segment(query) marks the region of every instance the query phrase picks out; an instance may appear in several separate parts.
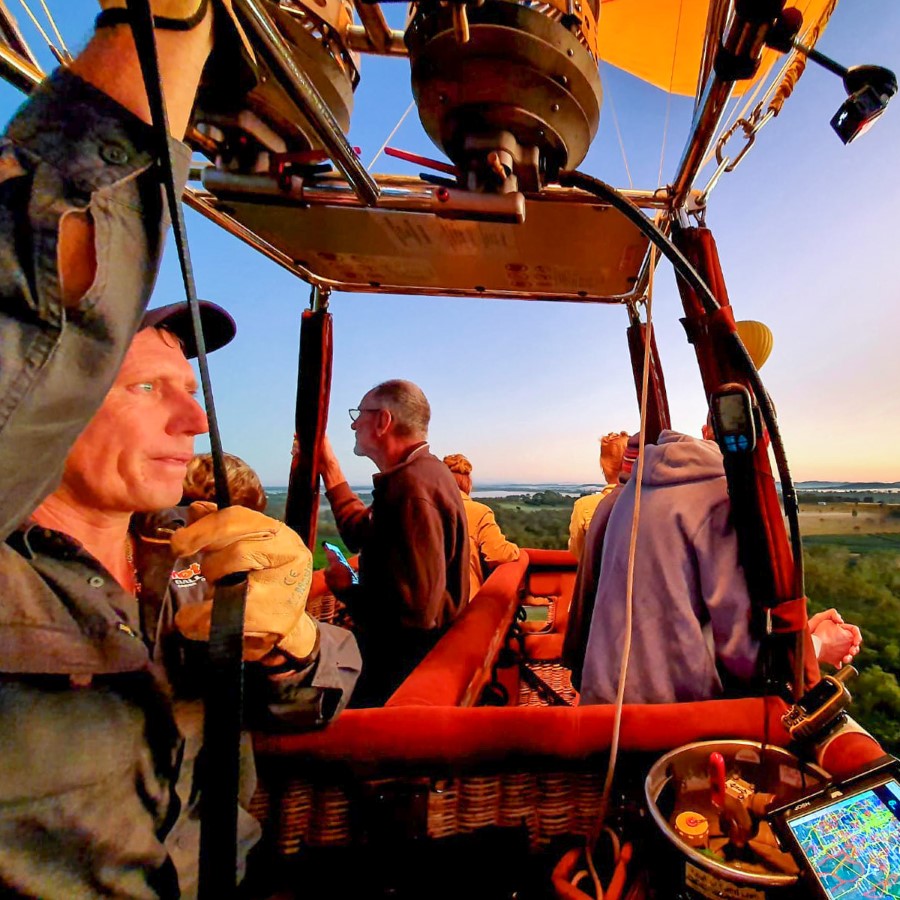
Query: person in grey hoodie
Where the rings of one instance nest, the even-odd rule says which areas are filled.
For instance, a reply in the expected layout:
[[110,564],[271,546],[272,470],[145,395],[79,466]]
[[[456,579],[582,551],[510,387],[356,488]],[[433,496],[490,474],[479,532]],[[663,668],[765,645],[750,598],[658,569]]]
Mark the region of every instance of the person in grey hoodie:
[[[722,456],[716,444],[672,431],[662,431],[656,445],[646,445],[633,588],[634,609],[632,648],[624,695],[626,703],[662,703],[710,699],[724,694],[723,677],[749,685],[754,674],[760,644],[751,631],[750,599],[738,555],[738,542],[732,523]],[[615,702],[625,635],[626,583],[631,524],[635,503],[635,479],[631,479],[622,491],[610,518],[603,549],[601,572],[582,674],[582,705]]]

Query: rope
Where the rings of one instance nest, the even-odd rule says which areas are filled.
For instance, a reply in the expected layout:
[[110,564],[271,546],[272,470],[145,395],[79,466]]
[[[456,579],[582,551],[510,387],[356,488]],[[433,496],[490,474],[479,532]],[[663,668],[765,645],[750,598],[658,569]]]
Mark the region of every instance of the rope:
[[41,5],[48,20],[53,30],[67,60],[71,60],[72,57],[64,40],[57,26],[54,18],[45,1],[46,0],[40,0]]
[[415,99],[409,105],[393,129],[387,137],[375,155],[367,166],[367,171],[370,172],[378,159],[382,154],[387,146],[401,126],[415,105]]
[[[769,109],[773,111],[774,115],[778,115],[784,103],[792,93],[797,81],[805,70],[807,59],[803,54],[795,52],[793,56],[793,60],[769,103]],[[837,5],[837,0],[832,0],[828,7],[824,9],[818,21],[804,34],[802,43],[811,48],[815,47],[822,32],[827,25]]]
[[605,90],[605,95],[609,105],[626,173],[630,189],[634,187],[623,139],[622,137],[610,86],[607,82]]
[[30,19],[53,54],[59,62],[63,62],[64,58],[61,51],[57,48],[39,22],[25,0],[20,0],[21,5]]
[[625,632],[617,691],[608,765],[597,818],[598,830],[596,837],[592,835],[585,853],[589,872],[594,883],[596,900],[603,900],[603,890],[593,859],[593,851],[607,815],[617,761],[619,747],[624,697],[633,638],[633,594],[637,539],[640,519],[642,484],[645,456],[644,451],[645,445],[650,363],[652,343],[652,301],[657,252],[657,247],[651,243],[646,301],[646,327],[641,390],[639,441],[637,467],[632,477],[636,479],[634,508],[629,543],[626,582],[626,605]]
[[632,643],[633,603],[633,586],[637,539],[639,526],[644,462],[650,362],[652,342],[652,301],[657,249],[653,244],[650,251],[649,274],[646,307],[646,331],[642,378],[638,459],[635,477],[635,503],[630,537],[626,584],[626,606],[625,639],[617,691],[614,722],[609,762],[600,805],[604,816],[608,805],[619,747],[622,710]]
[[[203,900],[231,900],[236,896],[237,874],[237,811],[240,770],[240,736],[243,701],[242,638],[246,596],[246,573],[225,577],[216,584],[211,617],[207,673],[204,695],[203,747],[205,760],[201,789],[199,869],[199,897]],[[197,346],[197,361],[206,408],[217,502],[220,509],[231,504],[208,368],[200,311],[190,258],[183,212],[175,183],[166,109],[161,80],[150,0],[127,0],[127,8],[149,105],[152,125],[159,145],[157,162],[171,218],[180,266]]]
[[[807,58],[796,50],[787,55],[777,74],[768,82],[768,86],[758,105],[758,109],[768,102],[768,110],[774,117],[779,114],[786,100],[790,97],[797,82],[804,72],[807,64]],[[719,140],[739,119],[745,118],[753,105],[767,79],[760,79],[738,114],[736,114],[738,97],[730,114],[724,118],[712,144],[712,148],[700,165],[700,171],[714,158]],[[834,0],[824,9],[817,22],[801,34],[801,41],[810,48],[815,46],[837,5],[837,0]]]
[[674,71],[676,64],[677,55],[680,36],[680,30],[683,7],[683,0],[680,1],[678,11],[678,17],[676,25],[675,43],[672,55],[672,67],[670,73],[669,87],[667,94],[666,111],[663,130],[661,151],[659,168],[657,180],[657,187],[662,186],[662,176],[664,164],[667,141],[667,136],[670,118],[672,87],[674,80]]

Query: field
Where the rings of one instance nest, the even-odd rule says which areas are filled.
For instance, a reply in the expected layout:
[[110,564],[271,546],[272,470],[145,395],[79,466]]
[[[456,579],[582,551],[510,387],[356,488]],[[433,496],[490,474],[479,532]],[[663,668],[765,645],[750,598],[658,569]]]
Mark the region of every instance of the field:
[[829,502],[809,503],[801,501],[800,508],[801,531],[804,537],[824,535],[833,536],[861,534],[880,534],[900,536],[900,505],[889,505],[877,503],[837,502]]

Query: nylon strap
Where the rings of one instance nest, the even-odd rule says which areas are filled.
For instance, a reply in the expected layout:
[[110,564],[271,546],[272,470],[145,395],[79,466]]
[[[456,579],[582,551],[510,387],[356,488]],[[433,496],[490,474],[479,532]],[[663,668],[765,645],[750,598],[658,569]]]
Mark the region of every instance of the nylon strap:
[[[205,709],[201,782],[201,827],[199,873],[199,895],[202,900],[225,900],[235,896],[237,888],[237,818],[241,724],[243,703],[242,639],[246,591],[246,575],[242,573],[216,583],[213,606],[204,701]],[[217,502],[220,509],[231,505],[207,362],[200,312],[189,254],[182,206],[176,189],[167,118],[161,83],[150,0],[127,0],[128,13],[147,93],[153,129],[155,133],[162,186],[166,196],[197,347],[197,359],[207,416]]]

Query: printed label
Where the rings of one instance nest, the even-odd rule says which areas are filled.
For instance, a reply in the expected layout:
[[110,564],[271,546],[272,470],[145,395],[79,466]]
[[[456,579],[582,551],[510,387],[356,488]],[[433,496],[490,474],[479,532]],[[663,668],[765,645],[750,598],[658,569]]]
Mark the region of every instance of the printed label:
[[190,567],[180,570],[176,570],[172,571],[171,576],[175,586],[180,588],[189,587],[193,585],[206,580],[201,573],[201,568],[198,562],[193,562]]

